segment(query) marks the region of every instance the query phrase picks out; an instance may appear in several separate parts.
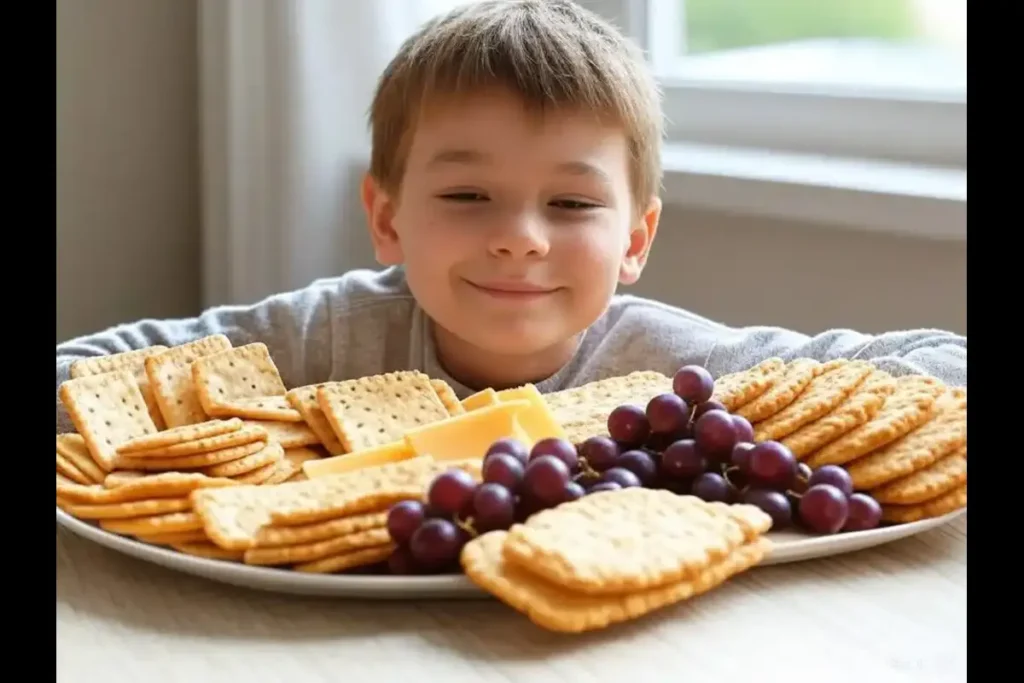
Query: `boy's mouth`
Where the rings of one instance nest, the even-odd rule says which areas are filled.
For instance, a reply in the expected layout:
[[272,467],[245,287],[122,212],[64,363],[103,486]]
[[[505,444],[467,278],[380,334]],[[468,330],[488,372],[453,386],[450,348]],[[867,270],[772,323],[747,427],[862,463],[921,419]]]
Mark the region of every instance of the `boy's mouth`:
[[539,298],[556,292],[561,288],[555,287],[548,287],[537,285],[524,281],[492,281],[476,282],[465,280],[471,287],[487,295],[499,298],[524,300]]

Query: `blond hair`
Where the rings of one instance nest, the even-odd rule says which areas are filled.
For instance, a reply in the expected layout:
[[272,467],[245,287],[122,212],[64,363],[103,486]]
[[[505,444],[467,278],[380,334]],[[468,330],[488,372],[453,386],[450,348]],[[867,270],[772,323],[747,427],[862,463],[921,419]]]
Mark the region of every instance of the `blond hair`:
[[389,192],[397,192],[401,184],[409,141],[424,104],[446,96],[470,94],[496,87],[504,88],[516,94],[531,111],[539,113],[556,107],[591,112],[620,126],[626,135],[631,156],[631,184],[635,203],[642,212],[648,200],[657,193],[661,180],[660,147],[663,125],[658,88],[645,66],[641,51],[604,20],[569,0],[482,0],[461,7],[426,23],[418,32],[405,41],[381,76],[370,110],[372,141],[370,175]]

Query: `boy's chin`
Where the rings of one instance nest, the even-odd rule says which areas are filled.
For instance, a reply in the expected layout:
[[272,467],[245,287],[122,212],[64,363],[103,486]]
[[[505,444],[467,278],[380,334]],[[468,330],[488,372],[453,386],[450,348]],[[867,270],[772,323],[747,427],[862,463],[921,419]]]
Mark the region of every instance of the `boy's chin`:
[[519,328],[511,329],[492,329],[482,330],[478,327],[459,335],[480,353],[495,357],[526,358],[545,354],[567,342],[571,336],[554,329],[539,329],[532,326],[528,329]]

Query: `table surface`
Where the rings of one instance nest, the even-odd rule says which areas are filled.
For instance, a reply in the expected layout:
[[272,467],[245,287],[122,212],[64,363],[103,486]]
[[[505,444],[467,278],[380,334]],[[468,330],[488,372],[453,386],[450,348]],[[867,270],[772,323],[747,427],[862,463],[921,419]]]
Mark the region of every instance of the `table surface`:
[[376,682],[549,681],[580,683],[591,681],[723,681],[865,683],[966,681],[966,514],[943,527],[869,550],[806,562],[755,568],[707,594],[636,621],[589,634],[569,636],[545,632],[496,600],[405,602],[370,602],[285,596],[240,589],[165,570],[96,545],[57,528],[57,681],[70,683],[158,681],[256,683]]

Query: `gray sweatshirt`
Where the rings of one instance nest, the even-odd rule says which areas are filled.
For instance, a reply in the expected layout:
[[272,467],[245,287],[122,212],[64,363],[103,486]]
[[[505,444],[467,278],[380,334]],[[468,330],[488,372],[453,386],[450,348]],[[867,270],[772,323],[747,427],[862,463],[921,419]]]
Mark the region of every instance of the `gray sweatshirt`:
[[[326,381],[340,380],[400,370],[418,370],[449,383],[461,399],[477,390],[452,379],[437,360],[428,318],[412,296],[401,268],[378,271],[355,270],[338,277],[318,280],[303,289],[276,295],[250,305],[214,307],[193,318],[173,320],[146,319],[68,341],[57,346],[57,387],[68,378],[70,364],[76,359],[133,350],[157,344],[173,346],[222,332],[236,346],[258,341],[265,342],[288,388]],[[638,370],[654,370],[670,375],[683,364],[702,364],[716,377],[752,366],[769,357],[808,357],[823,361],[841,357],[867,359],[893,374],[925,373],[962,387],[967,383],[967,337],[931,328],[870,335],[840,328],[813,336],[775,327],[730,327],[663,303],[627,295],[616,295],[603,316],[588,329],[573,359],[555,374],[535,384],[541,392],[551,392]],[[75,431],[58,398],[57,403],[57,433]]]

